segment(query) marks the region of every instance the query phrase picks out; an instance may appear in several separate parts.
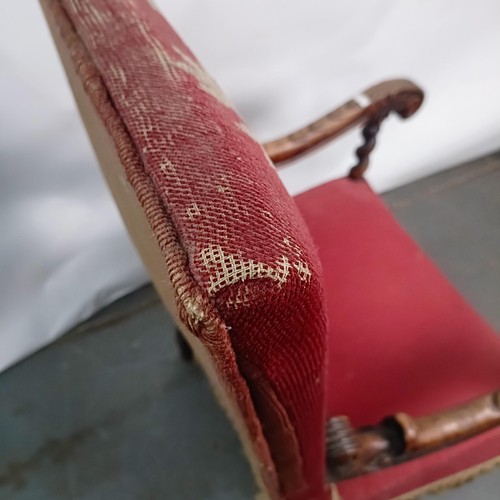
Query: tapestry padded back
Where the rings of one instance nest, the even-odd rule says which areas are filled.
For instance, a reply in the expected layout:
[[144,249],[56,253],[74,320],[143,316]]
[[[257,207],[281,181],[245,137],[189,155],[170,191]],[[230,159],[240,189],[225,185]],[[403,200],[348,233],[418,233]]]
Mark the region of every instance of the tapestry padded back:
[[[324,445],[325,399],[324,395],[326,330],[320,270],[316,249],[291,197],[286,192],[262,147],[254,140],[213,79],[207,73],[162,16],[147,0],[52,0],[71,26],[63,33],[85,87],[113,139],[130,183],[137,195],[163,253],[173,287],[180,318],[209,349],[222,376],[232,386],[255,441],[263,431],[284,496],[295,499],[325,498]],[[239,372],[235,374],[228,368],[230,355],[235,356]],[[245,402],[244,380],[257,421]]]

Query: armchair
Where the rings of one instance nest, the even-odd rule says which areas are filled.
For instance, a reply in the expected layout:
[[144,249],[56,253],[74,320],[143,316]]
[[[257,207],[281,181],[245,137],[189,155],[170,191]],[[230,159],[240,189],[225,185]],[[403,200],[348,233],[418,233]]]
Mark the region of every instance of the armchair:
[[[391,110],[408,117],[419,107],[424,94],[413,84],[402,79],[380,84],[304,129],[261,146],[253,138],[220,89],[161,15],[147,0],[42,0],[42,4],[81,114],[105,176],[133,240],[164,303],[177,322],[185,357],[193,356],[206,373],[217,396],[238,431],[263,496],[293,500],[326,499],[335,496],[350,499],[408,498],[444,485],[458,483],[500,462],[499,396],[496,391],[500,384],[500,341],[493,331],[470,307],[398,224],[362,178],[379,124]],[[358,151],[359,162],[348,177],[328,183],[291,199],[276,174],[275,164],[291,159],[357,125],[364,126],[365,143]]]

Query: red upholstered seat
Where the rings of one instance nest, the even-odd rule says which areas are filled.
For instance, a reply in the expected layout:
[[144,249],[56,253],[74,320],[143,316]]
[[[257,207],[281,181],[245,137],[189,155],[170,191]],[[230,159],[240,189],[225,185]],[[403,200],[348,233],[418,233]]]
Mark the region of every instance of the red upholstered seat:
[[[473,310],[398,223],[380,199],[364,181],[356,181],[346,178],[326,184],[296,197],[296,201],[318,247],[324,272],[329,330],[329,353],[327,383],[327,412],[329,416],[344,414],[349,416],[355,425],[372,424],[391,414],[401,411],[417,416],[431,413],[466,401],[496,388],[500,383],[500,339],[488,324]],[[389,498],[374,488],[377,474],[351,481],[348,498]],[[400,470],[399,487],[405,486],[401,474],[408,476],[410,470],[418,468],[420,478],[410,487],[416,487],[428,480],[429,470],[425,471],[425,460],[409,462],[405,473]],[[478,462],[500,454],[500,434],[496,430],[496,439],[490,439],[489,447]],[[372,485],[371,492],[355,489],[367,481]],[[454,465],[456,471],[464,468],[459,459]],[[429,467],[435,468],[435,459],[430,459]],[[452,457],[455,452],[452,446],[447,453]],[[387,472],[381,476],[388,483]],[[463,454],[470,456],[469,450]]]

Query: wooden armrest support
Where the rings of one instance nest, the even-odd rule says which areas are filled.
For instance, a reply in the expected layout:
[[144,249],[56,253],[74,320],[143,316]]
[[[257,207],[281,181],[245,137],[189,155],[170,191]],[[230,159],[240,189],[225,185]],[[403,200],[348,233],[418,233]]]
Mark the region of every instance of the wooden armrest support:
[[371,87],[361,94],[360,98],[350,100],[343,105],[307,126],[281,138],[265,143],[263,147],[270,158],[276,165],[297,157],[337,137],[357,125],[364,124],[363,135],[366,141],[356,152],[359,159],[358,163],[351,171],[350,176],[354,178],[361,178],[368,165],[368,157],[375,145],[375,137],[381,123],[391,112],[395,112],[403,118],[407,118],[415,113],[423,101],[424,93],[418,86],[407,80],[400,79],[386,81]]
[[479,434],[500,425],[500,389],[461,405],[431,415],[415,418],[403,413],[388,417],[377,425],[353,429],[348,418],[344,416],[338,416],[330,419],[327,426],[327,453],[332,475],[339,479],[353,477],[378,470],[456,443]]

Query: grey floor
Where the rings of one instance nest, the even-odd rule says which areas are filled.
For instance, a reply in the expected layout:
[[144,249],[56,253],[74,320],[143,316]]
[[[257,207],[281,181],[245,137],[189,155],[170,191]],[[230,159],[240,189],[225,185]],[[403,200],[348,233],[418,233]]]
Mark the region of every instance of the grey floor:
[[[115,500],[197,499],[240,500],[253,498],[256,488],[234,432],[213,399],[206,382],[197,367],[181,362],[173,337],[173,326],[153,290],[146,287],[113,304],[54,344],[0,375],[0,500]],[[403,224],[439,264],[448,276],[486,318],[500,331],[500,153],[417,182],[387,194],[385,198]],[[497,470],[462,487],[436,496],[437,500],[500,500],[500,474]]]

